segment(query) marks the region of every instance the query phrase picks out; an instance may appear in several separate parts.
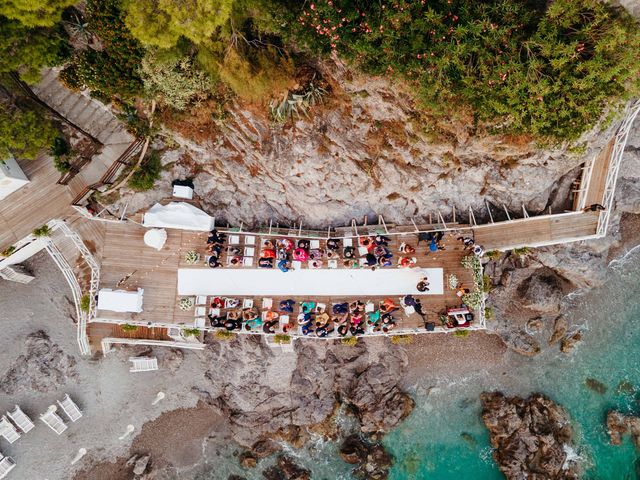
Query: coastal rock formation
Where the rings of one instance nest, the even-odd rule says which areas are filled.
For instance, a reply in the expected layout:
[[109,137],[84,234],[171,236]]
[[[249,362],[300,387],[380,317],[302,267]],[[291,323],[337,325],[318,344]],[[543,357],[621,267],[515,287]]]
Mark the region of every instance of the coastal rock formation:
[[623,435],[630,433],[633,441],[636,447],[640,448],[640,417],[631,415],[625,415],[615,410],[613,410],[608,412],[606,421],[608,434],[609,434],[611,443],[614,445],[621,445]]
[[268,480],[311,480],[310,471],[297,465],[289,456],[282,455],[278,457],[277,464],[265,470],[263,473],[264,478]]
[[358,435],[349,435],[343,442],[340,448],[340,456],[346,463],[357,465],[352,472],[354,477],[358,479],[369,480],[382,480],[388,477],[389,470],[392,465],[392,457],[389,455],[381,444],[371,442]]
[[239,443],[253,449],[252,455],[259,458],[261,449],[267,455],[274,452],[273,443],[266,440],[274,437],[299,446],[305,442],[309,429],[330,437],[335,436],[329,426],[338,406],[343,405],[356,416],[364,433],[386,432],[395,426],[408,415],[413,407],[413,400],[397,386],[408,361],[400,348],[380,352],[370,351],[364,341],[353,346],[333,345],[327,343],[297,342],[295,363],[285,365],[274,360],[274,356],[261,337],[242,337],[229,342],[214,341],[208,346],[209,365],[214,366],[204,374],[211,384],[207,389],[194,390],[202,400],[221,409],[230,420],[230,428],[235,440]]
[[69,381],[77,379],[76,361],[74,357],[65,353],[60,346],[52,342],[46,332],[39,330],[27,336],[25,343],[26,353],[18,357],[10,368],[3,375],[0,380],[0,391],[9,395],[25,392],[47,392],[54,391]]
[[493,455],[500,469],[507,479],[540,478],[573,480],[579,478],[578,465],[568,460],[567,450],[572,448],[572,432],[566,412],[554,402],[539,394],[534,394],[526,399],[518,397],[506,397],[500,392],[485,393],[481,395],[483,420],[490,434],[491,445],[495,449]]

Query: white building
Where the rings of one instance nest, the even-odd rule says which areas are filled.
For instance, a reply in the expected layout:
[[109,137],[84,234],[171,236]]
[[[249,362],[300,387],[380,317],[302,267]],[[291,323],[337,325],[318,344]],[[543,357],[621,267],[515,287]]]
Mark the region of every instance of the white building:
[[13,157],[10,157],[0,162],[0,200],[2,200],[25,185],[29,183],[29,180],[23,172],[16,161]]

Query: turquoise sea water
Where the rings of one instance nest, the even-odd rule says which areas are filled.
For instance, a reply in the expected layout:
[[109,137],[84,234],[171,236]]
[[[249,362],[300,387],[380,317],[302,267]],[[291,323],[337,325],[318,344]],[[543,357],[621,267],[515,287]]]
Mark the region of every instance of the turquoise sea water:
[[[530,359],[515,354],[502,366],[471,374],[466,378],[452,382],[442,379],[426,393],[428,385],[422,385],[420,391],[414,392],[416,407],[411,416],[385,438],[384,443],[395,458],[390,480],[447,480],[467,478],[477,480],[504,479],[492,458],[488,435],[481,420],[479,396],[482,391],[500,390],[508,394],[526,396],[533,392],[541,392],[562,405],[568,412],[572,420],[577,446],[576,453],[587,468],[584,478],[591,480],[632,480],[640,477],[634,465],[638,454],[628,438],[618,447],[609,444],[605,423],[607,410],[614,408],[630,413],[640,413],[640,251],[611,266],[605,286],[573,299],[572,318],[583,330],[584,341],[570,356],[550,351]],[[319,440],[308,449],[288,452],[299,463],[310,469],[314,480],[349,480],[352,467],[339,460],[336,443]],[[220,452],[215,470],[200,478],[226,480],[230,473],[240,474],[249,480],[263,478],[260,471],[274,459],[261,460],[258,469],[243,470],[229,452]],[[607,386],[606,393],[600,394],[588,388],[584,382],[591,377]],[[460,341],[474,341],[472,336]],[[621,382],[626,382],[625,388],[619,389]]]
[[[418,398],[417,407],[411,417],[385,439],[385,444],[397,459],[390,479],[440,480],[462,478],[489,480],[504,478],[493,461],[486,431],[481,423],[479,395],[483,390],[499,389],[509,394],[527,395],[532,392],[542,392],[565,407],[573,422],[578,445],[577,451],[587,467],[584,479],[631,479],[640,478],[634,467],[637,454],[629,439],[617,447],[609,444],[605,424],[606,412],[613,407],[629,413],[640,413],[640,254],[634,254],[612,266],[606,285],[584,296],[574,298],[572,316],[585,328],[584,343],[569,356],[550,352],[532,359],[514,357],[510,369],[484,372],[457,384],[439,388],[424,398]],[[596,393],[585,385],[586,378],[593,378],[607,386],[605,394]]]

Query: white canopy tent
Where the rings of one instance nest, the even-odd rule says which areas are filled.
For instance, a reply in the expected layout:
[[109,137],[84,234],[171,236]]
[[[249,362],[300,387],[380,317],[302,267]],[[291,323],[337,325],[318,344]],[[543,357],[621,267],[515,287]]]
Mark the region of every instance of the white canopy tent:
[[162,228],[169,228],[185,230],[206,231],[212,230],[214,223],[214,218],[210,216],[205,212],[188,203],[182,202],[172,202],[164,206],[157,203],[146,212],[143,217],[143,226],[147,227]]
[[166,230],[162,229],[155,229],[149,229],[144,235],[144,243],[148,246],[154,248],[159,251],[162,249],[167,239],[167,235]]
[[144,290],[139,288],[136,292],[121,290],[115,290],[104,288],[98,292],[98,310],[105,310],[117,312],[128,312],[137,313],[142,312],[143,296]]

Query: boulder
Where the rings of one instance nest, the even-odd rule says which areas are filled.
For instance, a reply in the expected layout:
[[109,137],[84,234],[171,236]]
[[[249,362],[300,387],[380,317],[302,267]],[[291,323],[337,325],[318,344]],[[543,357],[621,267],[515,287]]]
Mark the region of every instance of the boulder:
[[549,478],[565,480],[574,480],[579,478],[579,465],[567,458],[566,449],[572,447],[572,433],[568,417],[561,407],[540,394],[534,394],[527,398],[513,397],[509,398],[498,392],[486,393],[481,394],[483,420],[489,432],[494,458],[500,469],[507,479],[540,478]]
[[133,472],[136,475],[143,475],[146,470],[149,464],[150,460],[150,456],[148,455],[143,455],[135,461]]
[[523,331],[514,331],[506,330],[500,332],[500,336],[504,343],[512,350],[524,356],[528,356],[529,357],[537,355],[541,349],[539,343],[530,335]]
[[560,347],[561,352],[566,353],[570,352],[574,349],[576,345],[582,341],[582,333],[579,331],[577,331],[570,335],[569,335],[562,339]]
[[613,410],[608,412],[606,421],[607,429],[612,445],[621,445],[623,435],[630,433],[633,441],[636,447],[640,449],[640,417],[631,415],[625,415],[615,410]]
[[549,344],[554,344],[558,342],[566,335],[568,328],[568,321],[564,315],[559,315],[554,322],[554,329],[549,339]]
[[292,459],[283,455],[278,457],[277,464],[264,470],[262,475],[268,480],[310,480],[311,476],[310,471],[297,465]]
[[256,456],[254,456],[252,452],[246,451],[239,455],[239,462],[242,467],[247,469],[251,468],[255,468],[257,465],[257,460]]
[[351,435],[344,439],[339,451],[341,458],[346,462],[357,466],[352,471],[354,478],[365,480],[379,480],[386,479],[393,462],[392,458],[380,443],[375,443],[363,437],[356,435]]
[[560,303],[564,295],[560,279],[554,272],[549,269],[541,269],[535,273],[521,283],[518,287],[517,292],[520,298],[521,304],[526,308],[543,313],[551,313],[558,312],[560,308]]

